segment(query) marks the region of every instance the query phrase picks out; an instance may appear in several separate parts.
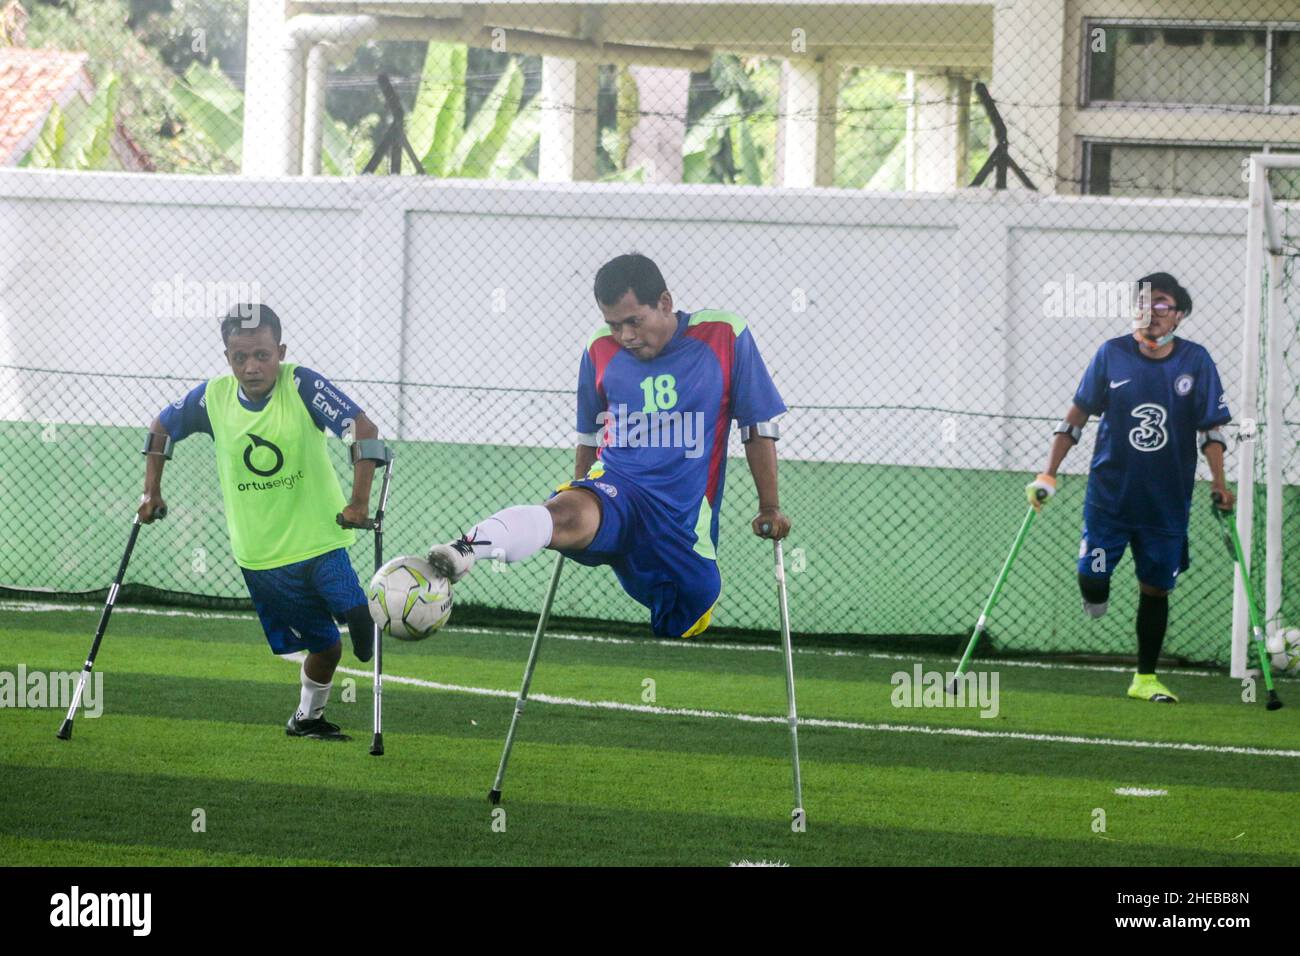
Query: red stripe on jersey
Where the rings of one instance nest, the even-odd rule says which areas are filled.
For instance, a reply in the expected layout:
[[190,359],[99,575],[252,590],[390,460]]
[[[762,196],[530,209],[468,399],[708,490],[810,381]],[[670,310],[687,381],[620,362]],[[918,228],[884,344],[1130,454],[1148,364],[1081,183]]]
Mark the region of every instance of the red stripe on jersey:
[[714,446],[710,455],[708,477],[706,487],[706,497],[711,506],[715,506],[718,481],[725,456],[731,416],[731,383],[734,360],[735,332],[728,322],[706,322],[689,326],[685,331],[685,336],[701,341],[708,346],[718,360],[722,376],[722,393],[716,425]]
[[[605,395],[603,384],[604,376],[612,358],[622,349],[612,335],[598,337],[590,346],[589,353],[593,364],[595,388],[608,407],[608,401]],[[605,445],[608,441],[610,425],[607,421],[604,434],[601,439],[601,444],[597,449],[597,459],[601,457]]]
[[603,378],[612,358],[619,352],[621,348],[613,337],[613,335],[599,337],[589,346],[589,353],[593,362],[594,370],[595,387],[602,397],[604,397]]

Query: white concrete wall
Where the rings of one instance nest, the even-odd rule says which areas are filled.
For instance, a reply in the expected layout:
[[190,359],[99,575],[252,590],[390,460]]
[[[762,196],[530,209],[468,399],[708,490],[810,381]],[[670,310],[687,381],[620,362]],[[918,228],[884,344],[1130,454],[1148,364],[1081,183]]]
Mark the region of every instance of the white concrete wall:
[[[152,315],[153,288],[178,274],[191,281],[259,282],[264,300],[282,315],[290,357],[344,382],[391,436],[409,439],[570,447],[574,381],[585,340],[600,322],[590,289],[595,270],[611,256],[636,249],[657,259],[681,308],[728,308],[746,317],[789,405],[783,455],[811,459],[978,468],[1036,469],[1085,366],[1102,339],[1126,332],[1127,318],[1048,318],[1043,304],[1048,283],[1125,281],[1160,268],[1179,274],[1197,301],[1184,334],[1211,347],[1232,396],[1237,394],[1245,213],[1241,203],[1054,198],[975,191],[947,196],[693,186],[440,182],[404,178],[271,180],[0,170],[0,367],[0,419],[141,425],[198,381],[224,370],[216,316]],[[87,373],[77,377],[15,371],[12,366]],[[1075,452],[1070,467],[1083,469],[1088,456]]]

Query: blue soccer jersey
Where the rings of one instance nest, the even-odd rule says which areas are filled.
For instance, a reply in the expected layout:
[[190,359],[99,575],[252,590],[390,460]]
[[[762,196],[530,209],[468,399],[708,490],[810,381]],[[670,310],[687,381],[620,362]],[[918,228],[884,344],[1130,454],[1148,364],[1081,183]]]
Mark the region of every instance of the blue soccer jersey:
[[592,337],[581,361],[577,394],[577,431],[582,435],[600,434],[597,469],[634,482],[638,489],[653,497],[680,526],[694,530],[698,537],[717,543],[717,514],[724,485],[727,443],[732,419],[745,426],[773,419],[786,411],[748,328],[738,315],[706,309],[692,314],[678,311],[675,335],[655,358],[645,361],[624,350],[605,326]]
[[[330,381],[311,369],[299,365],[295,373],[294,382],[300,396],[317,427],[342,437],[363,410]],[[213,435],[206,405],[206,381],[195,387],[184,397],[170,404],[159,413],[159,421],[175,443],[197,432]],[[238,392],[238,399],[242,406],[250,411],[260,411],[271,400],[270,392],[262,399],[254,401],[248,399],[241,388]]]
[[1125,527],[1183,534],[1188,526],[1198,450],[1198,433],[1227,424],[1231,417],[1217,369],[1205,347],[1176,337],[1172,353],[1160,360],[1143,355],[1133,336],[1121,336],[1104,342],[1088,366],[1073,402],[1090,415],[1102,415],[1091,464],[1085,500],[1085,521],[1089,513]]

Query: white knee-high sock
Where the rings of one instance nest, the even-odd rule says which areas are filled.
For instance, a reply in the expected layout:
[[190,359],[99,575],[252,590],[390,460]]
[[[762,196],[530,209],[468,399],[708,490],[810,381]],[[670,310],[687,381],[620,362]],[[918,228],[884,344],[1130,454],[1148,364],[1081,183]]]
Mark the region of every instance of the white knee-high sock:
[[321,717],[329,698],[332,683],[321,684],[311,679],[306,673],[304,664],[300,677],[302,686],[299,706],[296,716],[300,719],[317,719]]
[[544,548],[550,543],[553,531],[553,522],[549,509],[539,505],[510,506],[477,523],[466,537],[475,542],[475,557],[479,559],[492,558],[510,563],[526,559]]

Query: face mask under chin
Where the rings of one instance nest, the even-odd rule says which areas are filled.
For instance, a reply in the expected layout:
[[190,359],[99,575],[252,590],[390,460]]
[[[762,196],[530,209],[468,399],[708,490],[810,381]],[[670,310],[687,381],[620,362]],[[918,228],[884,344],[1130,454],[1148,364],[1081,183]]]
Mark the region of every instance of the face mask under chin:
[[1175,338],[1176,327],[1165,335],[1153,340],[1149,339],[1143,334],[1150,326],[1150,317],[1139,317],[1134,319],[1132,324],[1134,337],[1140,345],[1144,345],[1151,349],[1161,348],[1171,342]]
[[1175,336],[1176,330],[1172,330],[1165,335],[1153,340],[1147,338],[1143,333],[1146,326],[1135,327],[1133,334],[1138,343],[1150,349],[1158,349],[1172,342]]

